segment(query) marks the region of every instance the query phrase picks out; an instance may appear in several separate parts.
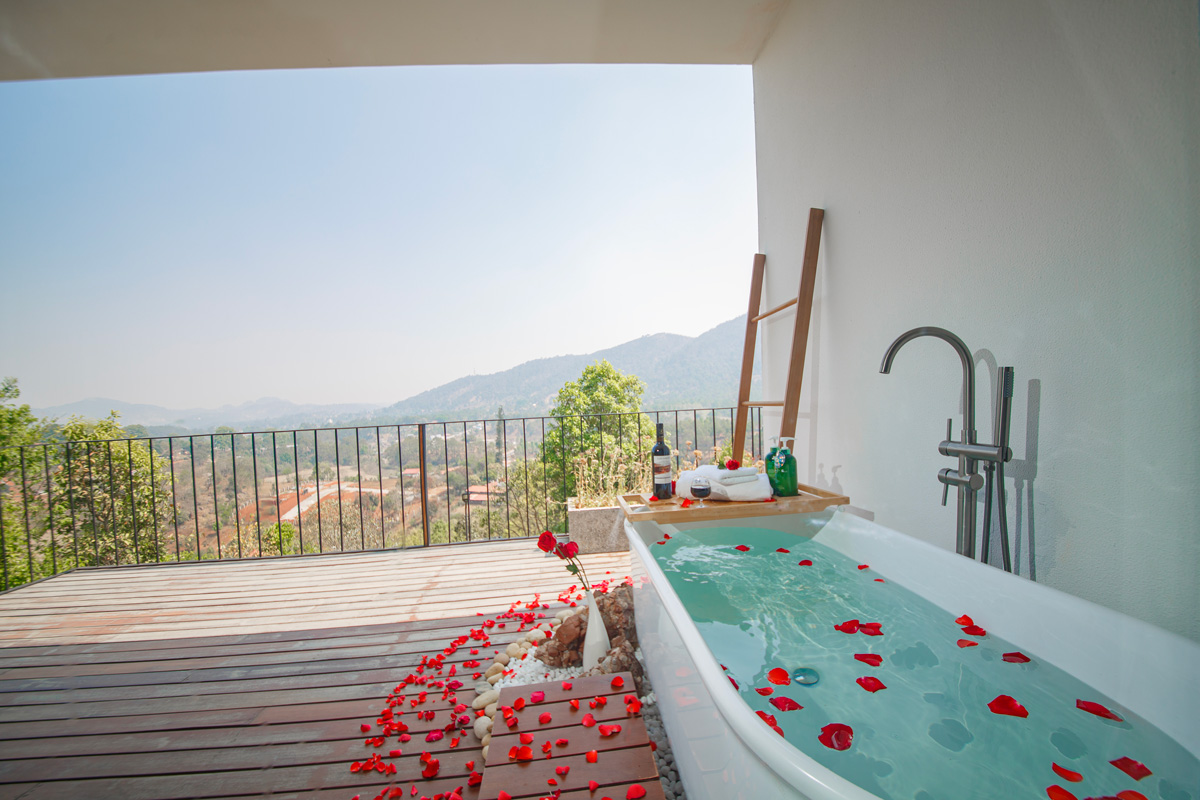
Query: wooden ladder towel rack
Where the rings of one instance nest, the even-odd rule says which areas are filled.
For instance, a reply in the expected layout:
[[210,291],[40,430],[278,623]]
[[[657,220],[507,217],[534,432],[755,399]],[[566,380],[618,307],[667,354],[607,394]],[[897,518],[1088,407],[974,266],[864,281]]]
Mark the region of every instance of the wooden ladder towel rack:
[[[738,396],[733,444],[733,457],[739,460],[743,454],[749,409],[756,407],[783,407],[780,434],[781,439],[794,437],[797,423],[799,399],[805,362],[824,209],[810,208],[799,290],[797,296],[765,312],[760,312],[766,256],[760,253],[754,256],[741,375]],[[783,400],[750,400],[749,395],[758,326],[759,322],[789,308],[795,304],[796,309],[788,376]]]

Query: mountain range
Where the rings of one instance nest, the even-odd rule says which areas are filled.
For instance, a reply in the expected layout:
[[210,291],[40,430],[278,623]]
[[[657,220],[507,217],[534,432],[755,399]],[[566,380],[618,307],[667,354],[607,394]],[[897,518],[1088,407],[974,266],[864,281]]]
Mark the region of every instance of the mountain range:
[[[556,393],[567,381],[578,379],[584,367],[604,359],[624,373],[636,375],[645,383],[642,406],[646,410],[688,408],[729,407],[735,403],[746,317],[740,316],[695,337],[664,333],[647,335],[610,348],[583,355],[566,355],[529,361],[495,374],[465,376],[385,407],[378,404],[298,404],[272,397],[213,409],[175,409],[94,397],[64,405],[32,410],[37,416],[61,420],[73,415],[90,418],[104,418],[112,409],[120,413],[123,424],[163,429],[152,434],[210,431],[222,425],[240,429],[274,428],[494,418],[502,407],[505,417],[542,416],[552,407]],[[752,395],[756,394],[762,366],[756,357]]]

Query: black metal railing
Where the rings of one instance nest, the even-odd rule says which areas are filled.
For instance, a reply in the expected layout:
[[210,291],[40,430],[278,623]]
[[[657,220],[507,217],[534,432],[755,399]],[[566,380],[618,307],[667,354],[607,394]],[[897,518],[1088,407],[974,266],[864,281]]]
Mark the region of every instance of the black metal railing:
[[[278,430],[49,442],[8,448],[0,462],[13,465],[0,479],[0,560],[4,590],[75,568],[306,555],[536,536],[543,530],[566,531],[566,499],[581,490],[649,488],[648,452],[653,443],[656,423],[662,422],[679,466],[713,462],[731,443],[735,409],[697,409],[310,429]],[[763,454],[761,409],[750,415],[748,452]]]

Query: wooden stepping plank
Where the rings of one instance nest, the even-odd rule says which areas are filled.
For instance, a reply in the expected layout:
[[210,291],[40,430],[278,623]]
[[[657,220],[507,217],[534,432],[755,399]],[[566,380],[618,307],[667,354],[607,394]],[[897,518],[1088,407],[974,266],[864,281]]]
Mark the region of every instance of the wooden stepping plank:
[[[617,676],[603,675],[558,682],[504,688],[501,692],[487,766],[479,793],[480,800],[496,800],[502,790],[514,798],[542,798],[560,789],[564,798],[577,794],[590,800],[606,795],[623,798],[634,782],[643,786],[649,799],[663,797],[645,726],[640,716],[629,716],[623,697],[635,693],[632,675],[624,672]],[[533,759],[520,762],[509,757],[512,747],[531,746]],[[593,795],[587,788],[593,779],[603,788]],[[587,752],[597,750],[596,763],[587,762]],[[596,724],[587,727],[581,723],[589,714]],[[536,691],[544,695],[542,702],[530,701]],[[532,744],[522,745],[521,735],[532,736]],[[506,707],[511,710],[508,724],[503,713]],[[524,700],[523,709],[514,708],[518,700]],[[611,735],[603,735],[600,726],[605,725]],[[578,700],[578,709],[571,708],[570,700]]]

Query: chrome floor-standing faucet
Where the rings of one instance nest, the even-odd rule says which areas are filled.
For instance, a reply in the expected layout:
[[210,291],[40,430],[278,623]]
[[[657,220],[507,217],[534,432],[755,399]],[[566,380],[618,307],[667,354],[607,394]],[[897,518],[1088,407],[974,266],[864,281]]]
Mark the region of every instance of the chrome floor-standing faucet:
[[959,355],[963,370],[963,385],[964,419],[961,439],[956,442],[952,440],[952,419],[948,419],[946,439],[938,445],[940,454],[958,457],[958,469],[945,468],[939,471],[938,480],[944,485],[942,503],[946,504],[949,486],[958,488],[956,550],[958,554],[974,558],[975,553],[977,494],[985,482],[984,477],[976,472],[976,464],[980,461],[1005,463],[1012,458],[1006,441],[995,445],[978,443],[975,427],[975,394],[974,365],[971,352],[960,338],[948,330],[935,327],[917,327],[901,335],[887,348],[879,371],[884,374],[890,373],[893,360],[902,346],[916,338],[930,336],[944,340],[952,346]]

